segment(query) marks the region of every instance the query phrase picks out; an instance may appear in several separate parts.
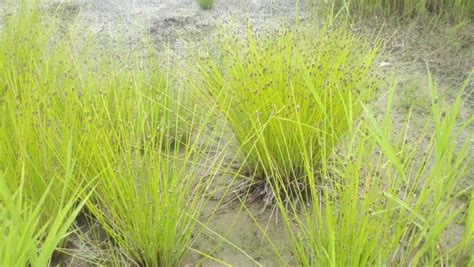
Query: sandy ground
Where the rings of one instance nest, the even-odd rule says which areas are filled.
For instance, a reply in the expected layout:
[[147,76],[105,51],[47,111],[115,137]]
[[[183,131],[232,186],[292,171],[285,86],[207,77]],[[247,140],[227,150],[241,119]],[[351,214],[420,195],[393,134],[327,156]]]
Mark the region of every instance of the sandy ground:
[[191,39],[196,40],[211,39],[219,25],[226,22],[242,26],[250,24],[258,26],[277,27],[281,24],[290,22],[295,16],[302,17],[309,14],[303,3],[297,6],[294,0],[224,0],[216,1],[213,10],[202,10],[194,0],[126,0],[122,1],[112,0],[71,0],[61,4],[59,0],[54,6],[59,7],[64,19],[69,21],[74,20],[80,24],[79,33],[92,33],[96,39],[110,45],[110,40],[125,40],[130,45],[130,49],[138,49],[138,45],[146,32],[150,32],[157,44],[164,42],[171,43],[174,51],[179,53],[182,42]]

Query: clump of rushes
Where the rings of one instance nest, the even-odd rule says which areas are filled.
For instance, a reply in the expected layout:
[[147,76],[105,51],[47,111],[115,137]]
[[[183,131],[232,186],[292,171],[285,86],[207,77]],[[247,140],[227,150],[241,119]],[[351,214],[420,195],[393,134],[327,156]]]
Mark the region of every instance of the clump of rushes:
[[[472,243],[472,213],[462,216],[467,204],[459,204],[459,197],[464,194],[470,196],[472,188],[459,188],[460,180],[468,173],[472,158],[468,155],[471,141],[456,144],[466,127],[473,122],[474,116],[460,123],[458,117],[463,101],[460,94],[447,110],[443,109],[445,103],[438,98],[436,87],[432,83],[432,114],[434,129],[408,141],[409,117],[405,125],[396,135],[391,120],[391,103],[394,90],[391,90],[385,115],[380,124],[373,113],[367,110],[367,115],[351,130],[347,140],[339,146],[341,153],[334,154],[331,160],[322,163],[321,170],[324,177],[323,182],[317,185],[313,182],[316,178],[311,170],[311,165],[307,163],[306,170],[310,186],[311,198],[287,202],[282,190],[275,190],[278,206],[292,241],[292,248],[298,265],[305,266],[399,265],[408,266],[429,266],[462,264],[464,256],[467,261]],[[466,226],[465,236],[457,245],[447,246],[445,232],[450,225],[459,223]]]
[[422,16],[443,15],[447,16],[453,19],[470,19],[470,17],[474,12],[474,3],[469,0],[452,0],[448,1],[444,0],[341,0],[342,4],[350,11],[365,17],[372,16],[375,14],[386,15],[392,15],[406,17],[412,17],[418,15]]
[[247,170],[262,180],[266,178],[270,183],[279,182],[274,176],[281,177],[284,188],[304,189],[308,165],[313,172],[318,172],[321,162],[325,161],[330,151],[342,136],[348,131],[361,112],[361,103],[366,103],[375,89],[377,79],[372,71],[372,64],[378,49],[370,46],[362,40],[349,33],[348,29],[335,27],[327,27],[320,30],[317,34],[289,29],[281,30],[275,33],[258,35],[249,31],[245,40],[241,42],[225,35],[221,38],[224,44],[217,59],[210,57],[198,65],[197,75],[193,78],[198,97],[217,104],[232,128],[247,158]]
[[[202,164],[208,149],[219,149],[221,144],[214,143],[214,139],[221,139],[222,132],[216,131],[205,137],[206,124],[210,122],[210,117],[184,104],[183,98],[171,91],[177,83],[166,69],[157,70],[153,65],[140,65],[137,61],[131,60],[135,65],[123,65],[123,62],[113,62],[105,68],[92,74],[102,77],[96,87],[100,92],[90,92],[82,97],[84,101],[84,130],[77,148],[80,155],[79,165],[84,177],[98,177],[99,182],[88,204],[88,209],[97,219],[124,254],[140,266],[179,266],[199,232],[196,224],[202,214],[208,196],[206,190],[210,188],[211,183],[218,184],[215,180],[222,159],[217,159],[208,166]],[[85,79],[90,82],[96,79]]]
[[[5,173],[5,182],[12,191],[16,191],[18,187],[22,186],[22,196],[33,204],[42,200],[41,211],[38,215],[39,225],[47,225],[50,220],[58,215],[64,203],[59,201],[67,188],[65,180],[65,157],[70,143],[74,136],[69,119],[75,115],[71,112],[73,97],[66,95],[72,83],[66,74],[73,68],[68,62],[70,57],[66,52],[66,46],[61,40],[51,41],[58,26],[54,19],[45,15],[38,4],[25,1],[15,6],[8,5],[10,15],[6,17],[3,29],[0,33],[0,84],[0,148],[0,172]],[[45,191],[49,192],[48,197],[43,196]],[[28,210],[31,204],[27,204]]]
[[200,7],[204,10],[208,10],[212,8],[214,3],[214,0],[197,0],[198,3]]
[[57,31],[56,21],[45,14],[36,2],[21,1],[15,5],[7,5],[8,15],[5,19],[0,35],[0,122],[0,262],[0,266],[47,266],[58,247],[62,246],[71,229],[74,220],[89,197],[84,192],[93,189],[81,182],[76,168],[73,141],[76,135],[72,127],[75,114],[72,110],[78,107],[70,104],[76,100],[73,95],[67,95],[73,83],[68,75],[73,67],[66,49],[67,45],[58,38],[52,41]]
[[[38,4],[25,1],[16,6],[11,5],[12,12],[2,30],[0,39],[0,145],[1,196],[0,201],[0,229],[8,241],[0,245],[2,259],[0,265],[11,266],[31,264],[41,266],[47,265],[52,253],[59,247],[75,217],[86,200],[89,209],[124,253],[138,263],[148,266],[177,266],[194,239],[195,227],[207,196],[204,192],[217,174],[216,163],[206,168],[198,161],[209,146],[202,138],[205,118],[188,104],[176,79],[172,79],[169,69],[160,68],[158,61],[146,60],[133,54],[126,58],[99,55],[85,42],[70,50],[69,42],[57,33],[54,21],[50,22]],[[98,182],[90,200],[81,191],[84,185]]]

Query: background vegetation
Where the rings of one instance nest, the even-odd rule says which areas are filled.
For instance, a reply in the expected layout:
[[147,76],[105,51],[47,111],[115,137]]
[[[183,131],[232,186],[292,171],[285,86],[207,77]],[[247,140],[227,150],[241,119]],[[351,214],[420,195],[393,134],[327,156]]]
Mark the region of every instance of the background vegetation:
[[385,0],[342,0],[341,4],[345,6],[354,15],[360,15],[367,17],[372,15],[391,16],[395,16],[399,19],[419,17],[442,16],[457,20],[472,19],[474,12],[474,2],[467,0]]
[[197,0],[197,1],[199,5],[203,10],[207,10],[212,8],[214,4],[214,0]]

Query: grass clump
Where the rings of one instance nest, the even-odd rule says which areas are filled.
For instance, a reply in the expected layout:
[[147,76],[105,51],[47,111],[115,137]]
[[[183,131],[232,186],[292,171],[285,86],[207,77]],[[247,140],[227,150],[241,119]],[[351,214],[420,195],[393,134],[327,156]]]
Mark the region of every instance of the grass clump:
[[471,19],[474,11],[474,2],[467,0],[452,0],[448,1],[444,0],[349,0],[343,0],[342,2],[345,7],[352,12],[366,17],[378,14],[385,16],[399,16],[408,18],[416,16],[427,17],[427,16],[440,15],[446,16],[450,18],[459,20],[466,19]]
[[321,164],[328,155],[323,153],[334,146],[343,135],[352,127],[351,123],[358,117],[361,111],[361,103],[367,102],[375,88],[377,79],[372,71],[372,63],[377,53],[377,49],[370,46],[342,28],[323,28],[317,35],[289,29],[266,35],[248,33],[246,40],[242,42],[223,37],[224,41],[219,59],[210,59],[200,64],[199,74],[195,79],[201,81],[195,87],[201,92],[198,96],[208,100],[213,99],[219,106],[241,145],[243,153],[248,156],[247,165],[249,172],[260,178],[268,178],[270,182],[275,182],[274,176],[284,177],[282,181],[285,187],[303,189],[307,165],[316,172]]
[[[357,124],[340,147],[341,153],[334,154],[330,161],[323,162],[321,169],[325,179],[319,183],[312,183],[316,178],[307,166],[307,176],[310,181],[310,201],[301,198],[288,204],[281,188],[274,190],[279,208],[292,240],[292,248],[298,265],[307,266],[388,265],[422,265],[426,266],[449,265],[462,262],[466,252],[472,245],[472,239],[467,241],[471,235],[470,212],[463,216],[466,204],[459,205],[459,196],[470,195],[471,188],[459,188],[461,179],[468,174],[471,158],[469,154],[470,141],[456,144],[463,131],[473,122],[474,116],[463,122],[458,121],[460,108],[463,102],[460,94],[448,109],[443,109],[445,103],[438,97],[436,87],[432,84],[431,114],[433,119],[433,130],[413,139],[408,139],[409,120],[399,133],[395,135],[390,113],[393,89],[390,94],[385,115],[379,123],[372,111],[367,111],[365,118]],[[448,247],[443,236],[449,225],[459,223],[466,225],[465,239],[454,246]]]
[[198,3],[200,7],[204,10],[208,10],[212,8],[214,4],[214,0],[197,0]]
[[[198,232],[195,226],[204,208],[205,192],[217,174],[218,161],[203,168],[201,161],[210,145],[203,136],[206,118],[197,112],[181,93],[179,80],[173,78],[170,70],[161,66],[158,60],[146,59],[134,53],[126,57],[116,56],[109,53],[100,54],[86,41],[72,46],[67,33],[60,34],[55,21],[47,16],[39,4],[25,2],[8,6],[11,10],[0,36],[0,142],[2,149],[0,156],[1,189],[0,200],[0,229],[5,240],[0,246],[1,265],[9,266],[24,265],[46,266],[55,250],[59,247],[85,202],[89,210],[102,225],[122,253],[139,264],[150,266],[174,266],[179,264]],[[83,193],[84,184],[98,183],[89,198]],[[209,140],[220,133],[213,132]]]
[[[53,19],[45,16],[38,5],[23,3],[9,10],[11,15],[6,18],[5,25],[0,34],[0,83],[2,87],[0,94],[0,145],[2,149],[0,156],[0,171],[5,173],[6,182],[11,191],[16,191],[20,184],[20,177],[24,177],[22,188],[22,193],[31,203],[35,203],[44,198],[41,212],[39,216],[40,224],[44,224],[54,217],[60,209],[58,200],[67,188],[64,181],[66,167],[65,156],[68,152],[69,144],[74,137],[73,130],[69,127],[68,117],[75,115],[68,112],[67,106],[72,98],[65,95],[64,91],[70,88],[71,82],[63,74],[72,68],[66,63],[68,57],[66,53],[65,45],[61,40],[51,41],[57,25]],[[49,191],[48,197],[44,197],[44,191]]]
[[67,43],[60,38],[54,38],[58,25],[54,19],[45,15],[39,4],[24,1],[14,5],[7,5],[8,14],[5,19],[0,35],[0,115],[0,234],[2,238],[0,245],[0,266],[47,266],[58,247],[62,247],[76,216],[80,212],[88,197],[84,192],[92,189],[82,182],[76,168],[76,155],[73,148],[73,141],[76,136],[76,132],[70,119],[77,115],[71,109],[76,98],[70,92],[73,83],[68,74],[74,68],[70,61],[71,57],[67,52]]
[[[175,266],[180,264],[199,232],[196,224],[205,209],[208,195],[206,192],[215,181],[220,163],[218,158],[209,165],[203,165],[207,152],[211,147],[211,141],[221,134],[217,130],[204,138],[205,125],[209,122],[209,118],[192,109],[177,109],[173,115],[176,120],[172,120],[161,112],[168,101],[173,102],[170,95],[162,95],[160,99],[146,93],[147,83],[140,82],[140,78],[127,72],[118,70],[104,75],[113,83],[103,82],[103,92],[109,92],[105,95],[97,98],[98,103],[92,107],[89,114],[91,123],[83,134],[79,148],[82,156],[80,163],[85,177],[98,177],[99,183],[88,204],[88,209],[97,219],[125,255],[139,265],[150,266]],[[166,79],[160,83],[152,83],[150,88],[155,94],[170,90],[170,81]],[[181,125],[186,125],[191,130],[183,134],[180,130]],[[146,68],[140,68],[140,73],[147,72]],[[126,93],[137,91],[131,97]],[[128,77],[124,83],[120,77]],[[182,143],[183,138],[188,141]]]
[[[32,199],[30,194],[26,190],[30,183],[23,172],[21,177],[8,177],[5,172],[0,178],[0,234],[2,238],[0,245],[0,265],[5,266],[48,266],[57,248],[61,246],[64,239],[68,235],[75,218],[81,210],[89,196],[84,191],[92,189],[88,187],[72,190],[67,186],[73,182],[73,166],[69,155],[64,177],[52,177],[50,182],[39,199]],[[47,202],[53,192],[50,190],[59,182],[65,182],[61,194],[53,197],[58,201],[54,213],[47,214],[48,210]],[[13,189],[7,184],[13,180],[18,181],[19,185]],[[48,220],[45,220],[44,216],[48,214]]]

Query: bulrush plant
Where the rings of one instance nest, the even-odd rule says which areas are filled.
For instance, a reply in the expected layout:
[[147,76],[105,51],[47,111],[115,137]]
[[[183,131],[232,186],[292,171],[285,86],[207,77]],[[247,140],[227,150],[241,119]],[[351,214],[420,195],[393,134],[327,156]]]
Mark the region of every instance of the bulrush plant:
[[[297,192],[304,191],[308,164],[316,174],[321,163],[327,160],[328,153],[345,133],[352,128],[353,122],[359,117],[362,107],[361,103],[367,102],[377,86],[377,79],[372,69],[372,64],[377,54],[378,49],[369,45],[363,40],[353,35],[343,27],[332,27],[326,26],[314,33],[292,29],[285,29],[270,33],[257,34],[249,31],[244,41],[239,41],[230,36],[222,35],[223,44],[218,57],[202,58],[193,81],[197,97],[217,104],[236,136],[246,157],[246,169],[261,181],[266,179],[269,183],[282,182],[282,187]],[[276,175],[282,180],[275,179]]]
[[185,101],[172,91],[172,87],[178,85],[164,68],[160,71],[145,65],[137,65],[130,69],[126,67],[108,67],[98,73],[102,78],[98,87],[101,93],[81,96],[85,99],[92,98],[93,104],[88,106],[85,126],[81,136],[81,144],[77,146],[81,155],[79,163],[84,177],[98,177],[98,185],[87,205],[90,212],[100,223],[124,255],[138,265],[149,266],[179,266],[200,231],[197,222],[201,220],[208,196],[207,191],[212,189],[211,184],[220,184],[216,180],[223,158],[217,158],[208,165],[203,164],[209,149],[223,149],[224,143],[215,144],[214,139],[221,139],[223,132],[219,130],[209,133],[206,126],[210,122],[212,111],[203,114],[190,105],[184,105]]
[[[205,205],[206,193],[217,174],[221,158],[216,159],[210,166],[201,164],[206,151],[211,148],[211,140],[222,133],[216,131],[204,139],[203,133],[208,117],[191,106],[181,92],[179,81],[172,78],[170,69],[160,67],[160,62],[142,59],[135,52],[124,58],[105,53],[101,56],[91,47],[71,46],[66,35],[59,35],[54,20],[49,20],[38,4],[26,2],[13,6],[0,36],[0,148],[1,193],[0,198],[0,228],[5,239],[0,245],[0,265],[11,266],[21,265],[46,266],[52,254],[62,243],[84,202],[124,254],[139,264],[150,266],[173,266],[179,264],[199,231],[196,226]],[[83,191],[90,190],[91,198]]]
[[[46,225],[57,216],[65,201],[58,201],[72,183],[67,184],[64,178],[66,174],[66,155],[71,142],[75,135],[68,116],[74,118],[74,114],[68,107],[75,97],[66,95],[73,83],[64,74],[73,68],[68,62],[69,56],[66,52],[66,47],[62,40],[51,41],[57,25],[54,20],[43,13],[37,4],[23,2],[13,7],[9,6],[10,15],[6,17],[3,29],[0,33],[0,84],[0,172],[4,173],[5,181],[10,191],[16,192],[18,187],[22,187],[22,196],[28,203],[24,209],[30,209],[31,203],[42,201],[40,213],[36,215],[40,225]],[[75,183],[77,177],[75,172],[73,180]],[[46,197],[44,191],[50,192]],[[75,159],[73,153],[70,158]],[[78,186],[81,182],[77,178]]]
[[0,35],[0,138],[0,266],[47,266],[58,249],[63,246],[76,217],[89,197],[85,192],[92,190],[93,178],[89,179],[91,184],[82,183],[76,168],[76,157],[73,147],[73,141],[77,133],[72,125],[75,117],[75,99],[70,90],[74,82],[66,74],[74,68],[66,49],[67,45],[59,38],[52,42],[57,26],[56,21],[45,14],[37,3],[24,1],[14,6],[8,5],[9,14],[5,19]]
[[[463,102],[461,93],[445,110],[446,103],[439,98],[435,85],[431,83],[432,101],[432,131],[427,131],[414,138],[409,138],[409,118],[399,132],[392,125],[391,105],[394,89],[390,91],[385,115],[379,120],[368,108],[365,116],[349,131],[347,139],[338,146],[339,153],[326,152],[333,155],[329,160],[322,162],[320,170],[324,179],[317,183],[308,154],[305,167],[311,196],[287,202],[284,188],[275,190],[277,204],[292,241],[292,248],[297,264],[303,266],[356,266],[377,265],[429,266],[448,265],[463,262],[463,257],[470,257],[465,253],[472,245],[471,210],[462,215],[468,203],[460,204],[459,197],[471,194],[473,188],[459,188],[460,182],[468,173],[472,158],[468,153],[471,142],[467,139],[461,143],[456,143],[474,119],[473,115],[463,122],[459,121],[460,109]],[[447,245],[445,232],[450,226],[458,223],[466,227],[465,238],[453,246]]]
[[[82,74],[77,86],[81,89],[78,96],[81,107],[82,130],[88,132],[103,129],[113,129],[117,127],[130,127],[130,131],[117,132],[110,136],[118,146],[125,140],[135,139],[134,147],[138,149],[146,143],[157,143],[150,139],[154,132],[160,131],[166,133],[172,140],[169,144],[176,142],[181,144],[185,143],[193,129],[188,121],[188,116],[192,116],[194,111],[191,103],[183,92],[180,82],[172,77],[172,68],[159,66],[163,61],[158,59],[154,60],[155,54],[147,60],[135,53],[131,55],[114,59],[112,55],[106,54],[95,62],[87,62],[86,67],[92,70]],[[129,136],[133,134],[141,134],[136,136]],[[142,129],[135,129],[138,127],[145,127]],[[94,63],[99,67],[93,67]]]

